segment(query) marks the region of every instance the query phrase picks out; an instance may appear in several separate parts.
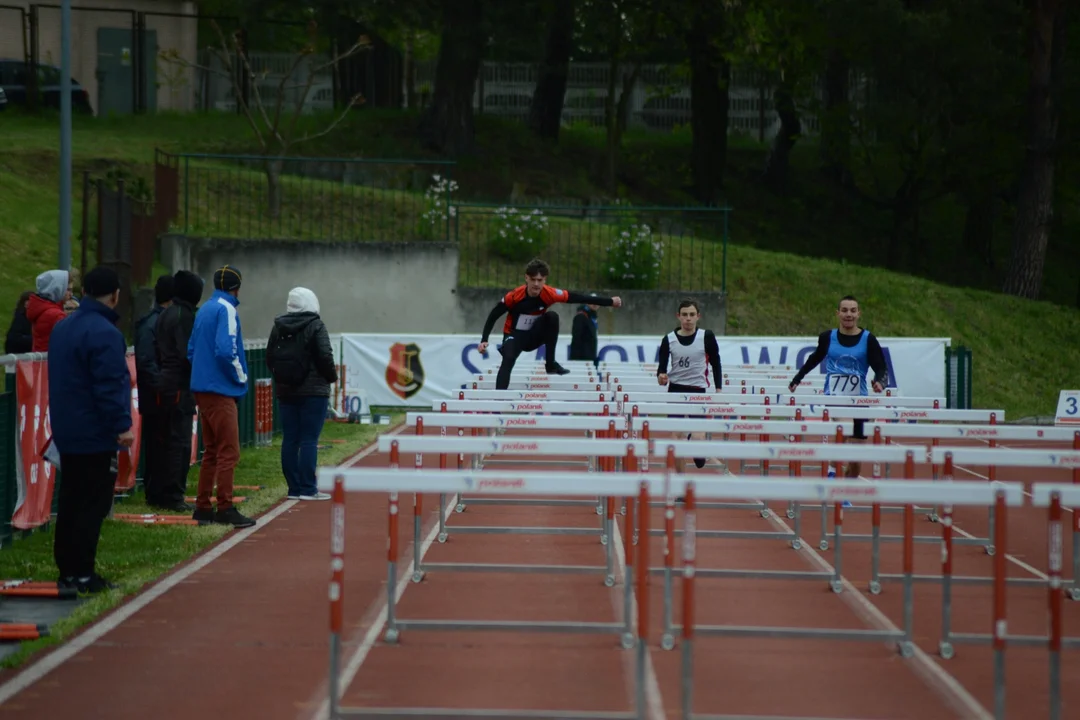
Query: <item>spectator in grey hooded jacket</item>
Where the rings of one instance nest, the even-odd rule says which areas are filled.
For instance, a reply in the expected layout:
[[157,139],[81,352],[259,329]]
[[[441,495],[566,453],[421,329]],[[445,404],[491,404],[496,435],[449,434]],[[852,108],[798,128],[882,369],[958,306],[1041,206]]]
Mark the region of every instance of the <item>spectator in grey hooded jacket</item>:
[[275,382],[283,433],[281,452],[282,470],[288,484],[288,498],[302,500],[328,500],[330,495],[318,491],[316,482],[317,450],[318,440],[329,408],[330,386],[338,380],[332,348],[327,330],[319,315],[319,302],[314,293],[307,288],[297,287],[290,291],[285,314],[276,317],[267,346],[267,363]]

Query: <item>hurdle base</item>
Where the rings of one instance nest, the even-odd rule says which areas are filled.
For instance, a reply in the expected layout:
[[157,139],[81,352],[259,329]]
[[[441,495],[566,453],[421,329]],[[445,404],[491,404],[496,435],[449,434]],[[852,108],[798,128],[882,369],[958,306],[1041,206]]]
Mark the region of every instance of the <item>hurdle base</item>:
[[[717,637],[750,637],[780,639],[799,639],[849,641],[888,641],[905,642],[904,631],[888,631],[832,628],[795,628],[754,626],[695,625],[694,634]],[[682,631],[681,625],[673,625],[671,631],[677,633]]]
[[487,572],[527,573],[576,574],[605,574],[608,569],[602,566],[543,565],[529,565],[474,563],[457,563],[436,562],[422,564],[421,571],[476,572],[480,573]]
[[413,708],[349,708],[343,707],[338,710],[338,715],[364,717],[370,720],[394,720],[405,717],[441,719],[448,720],[527,720],[635,720],[637,714],[633,712],[585,712],[550,710],[503,710],[469,709]]
[[[1048,636],[1025,635],[1006,635],[1005,642],[1007,646],[1046,648],[1050,642]],[[994,637],[990,634],[968,633],[951,633],[948,639],[951,644],[980,645],[991,645]],[[1068,648],[1080,647],[1080,638],[1062,638],[1062,646]]]
[[454,526],[447,526],[447,535],[462,534],[496,534],[529,535],[599,535],[604,533],[600,528],[537,527],[486,526]]
[[[700,539],[719,539],[723,538],[732,539],[796,539],[796,534],[791,531],[746,531],[724,530],[697,530],[696,537]],[[662,536],[666,534],[665,529],[651,529],[649,532],[650,536]],[[683,529],[674,529],[673,535],[680,537],[686,533]]]
[[401,630],[428,631],[476,631],[499,632],[550,632],[584,634],[615,634],[622,635],[627,631],[624,623],[536,621],[488,621],[466,620],[416,620],[395,620],[395,627]]
[[[833,572],[819,571],[783,571],[697,568],[694,572],[696,578],[758,579],[783,581],[796,580],[822,580],[831,581],[834,577]],[[652,567],[649,571],[651,575],[664,575],[667,569],[663,567]],[[672,575],[679,573],[681,569],[671,568]]]
[[[994,578],[990,576],[964,576],[952,575],[951,582],[956,585],[972,585],[993,584]],[[1006,584],[1012,586],[1027,586],[1046,587],[1046,581],[1039,578],[1006,578]],[[942,583],[943,575],[911,575],[911,581],[922,583]],[[905,580],[907,576],[900,574],[879,574],[879,581],[901,582]]]

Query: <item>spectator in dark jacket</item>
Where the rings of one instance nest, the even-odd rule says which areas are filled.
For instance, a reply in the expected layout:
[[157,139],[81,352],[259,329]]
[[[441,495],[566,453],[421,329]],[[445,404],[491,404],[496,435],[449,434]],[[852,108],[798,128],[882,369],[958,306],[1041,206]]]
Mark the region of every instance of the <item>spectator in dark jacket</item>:
[[6,336],[5,349],[5,354],[22,354],[32,352],[32,324],[26,315],[26,306],[29,298],[33,295],[32,291],[26,291],[20,296],[15,309],[12,321]]
[[51,336],[48,359],[49,407],[52,437],[60,456],[61,481],[59,485],[58,508],[54,540],[54,557],[59,570],[61,585],[91,594],[115,587],[95,571],[96,553],[102,524],[111,509],[117,470],[117,451],[132,446],[131,390],[125,340],[116,324],[119,318],[115,308],[119,300],[120,285],[117,273],[108,267],[96,267],[83,280],[84,298],[78,309],[56,326]]
[[[162,475],[157,478],[154,496],[162,508],[185,512],[193,509],[184,501],[190,465],[196,405],[190,388],[191,376],[191,364],[187,356],[187,349],[195,319],[196,309],[203,292],[204,282],[197,274],[182,270],[174,275],[174,294],[171,305],[158,315],[156,331],[156,356],[160,374],[160,380],[156,400],[164,415],[165,448]],[[149,487],[147,493],[148,501],[151,494]]]
[[68,316],[64,306],[71,300],[71,279],[68,271],[60,270],[50,270],[39,275],[36,280],[36,291],[27,301],[27,316],[32,324],[32,352],[48,352],[51,332],[55,325]]
[[338,381],[336,367],[328,332],[319,315],[320,308],[317,296],[308,288],[298,287],[290,291],[285,314],[276,317],[267,346],[267,364],[275,381],[283,432],[281,451],[282,470],[287,482],[289,498],[301,500],[327,500],[330,496],[317,490],[316,474],[318,441],[329,407],[330,385]]
[[[569,355],[569,360],[586,360],[597,364],[598,340],[598,328],[597,315],[598,305],[584,304],[579,307],[574,317]],[[596,293],[592,293],[591,297],[596,297]]]
[[160,371],[155,350],[156,323],[161,313],[171,302],[173,295],[173,276],[166,275],[158,278],[155,287],[155,303],[152,309],[136,322],[134,343],[138,397],[138,407],[142,422],[140,434],[144,466],[143,481],[147,504],[153,507],[165,509],[157,489],[165,472],[163,465],[165,457],[166,431],[164,414],[158,403],[158,392],[160,385]]

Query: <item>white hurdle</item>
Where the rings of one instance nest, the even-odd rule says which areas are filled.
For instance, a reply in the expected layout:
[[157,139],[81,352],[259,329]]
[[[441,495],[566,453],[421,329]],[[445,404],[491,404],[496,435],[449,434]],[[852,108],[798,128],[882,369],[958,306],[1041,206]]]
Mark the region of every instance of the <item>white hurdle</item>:
[[[482,470],[482,463],[477,460],[490,453],[517,456],[572,456],[609,459],[603,466],[613,472],[618,470],[616,461],[624,457],[626,468],[637,468],[636,456],[648,453],[648,442],[619,439],[580,439],[541,437],[462,437],[428,436],[418,434],[414,436],[381,436],[378,441],[378,451],[389,454],[390,467],[399,467],[401,453],[416,453],[419,458],[424,453],[473,455],[473,471]],[[614,498],[601,498],[601,505],[607,507],[600,528],[531,526],[527,527],[501,525],[440,527],[441,542],[445,542],[450,530],[455,534],[570,535],[599,535],[601,544],[605,546],[605,563],[604,567],[559,565],[466,564],[458,563],[424,563],[420,553],[421,539],[422,511],[414,511],[414,582],[420,582],[429,570],[544,573],[604,573],[606,586],[612,587],[615,581],[611,536],[615,515]],[[443,510],[444,495],[440,493],[440,516]],[[423,461],[418,461],[416,467],[421,469]],[[421,508],[418,499],[413,508]]]
[[[331,620],[330,677],[340,677],[341,636],[344,630],[345,502],[347,492],[388,493],[388,562],[386,642],[395,644],[404,630],[453,631],[516,631],[620,634],[624,648],[635,650],[634,699],[631,710],[602,716],[622,720],[646,719],[646,667],[649,641],[649,542],[627,543],[627,586],[633,585],[638,607],[636,622],[593,623],[576,621],[540,622],[526,618],[509,622],[478,619],[400,618],[396,605],[398,495],[404,492],[454,494],[464,493],[557,496],[563,495],[621,497],[644,511],[653,495],[686,497],[683,526],[681,647],[682,716],[691,717],[693,701],[693,647],[698,636],[738,637],[885,642],[895,644],[901,656],[913,655],[913,542],[904,542],[904,627],[894,631],[843,628],[759,627],[697,624],[695,617],[697,498],[825,503],[872,498],[879,503],[988,506],[995,503],[1002,521],[997,532],[1004,538],[1005,508],[1024,504],[1022,483],[941,483],[930,481],[879,481],[869,485],[854,481],[818,482],[794,479],[729,478],[691,479],[679,474],[593,473],[486,472],[320,468],[319,489],[333,491],[330,588]],[[1005,562],[996,563],[992,633],[996,717],[1004,718],[1006,626],[1007,622],[1004,587]],[[331,719],[347,715],[378,717],[492,717],[493,711],[411,707],[385,708],[341,708],[336,681],[330,685]],[[495,712],[499,718],[597,718],[593,714],[561,711],[543,712],[509,709]],[[649,534],[649,512],[627,513],[627,537]],[[905,515],[905,525],[910,535],[913,513]]]

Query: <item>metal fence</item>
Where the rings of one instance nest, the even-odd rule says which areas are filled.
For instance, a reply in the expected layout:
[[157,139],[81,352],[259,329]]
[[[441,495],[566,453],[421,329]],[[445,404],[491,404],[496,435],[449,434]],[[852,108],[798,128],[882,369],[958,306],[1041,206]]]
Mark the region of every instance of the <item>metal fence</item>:
[[508,287],[519,283],[524,265],[533,257],[542,256],[551,266],[552,275],[561,284],[576,288],[707,291],[726,292],[726,263],[730,207],[549,206],[466,204],[454,205],[452,238],[460,247],[460,284],[473,287]]
[[450,221],[440,217],[450,202],[455,162],[429,160],[308,158],[213,154],[169,154],[158,150],[155,161],[155,203],[172,220],[172,229],[189,235],[265,239],[344,241],[446,240]]
[[969,409],[973,407],[972,398],[972,351],[964,346],[954,348],[946,346],[945,351],[947,407],[953,409]]
[[[42,358],[41,353],[29,356],[0,355],[0,362],[5,372],[5,386],[0,398],[0,434],[4,435],[0,447],[0,548],[7,547],[13,539],[34,532],[14,529],[11,522],[18,496],[15,444],[17,440],[17,402],[14,370],[16,361],[21,358]],[[257,380],[272,377],[266,363],[265,340],[251,340],[244,343],[249,372],[248,377],[247,393],[240,402],[238,420],[241,447],[254,447],[256,443],[255,389]],[[275,395],[273,402],[273,435],[281,433],[278,403]],[[201,426],[198,438],[198,456],[200,461],[203,453]],[[55,480],[57,487],[62,480],[62,472],[58,472]],[[142,476],[143,457],[141,453],[138,477]],[[54,489],[53,502],[53,513],[56,508],[56,493]]]

